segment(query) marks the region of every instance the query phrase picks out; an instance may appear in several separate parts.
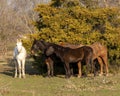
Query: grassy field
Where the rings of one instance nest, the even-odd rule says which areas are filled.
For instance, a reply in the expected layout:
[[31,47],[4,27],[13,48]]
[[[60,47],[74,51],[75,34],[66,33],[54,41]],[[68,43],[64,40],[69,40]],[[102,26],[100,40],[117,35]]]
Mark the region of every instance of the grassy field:
[[26,65],[27,69],[26,79],[13,78],[13,66],[9,65],[6,62],[5,64],[1,63],[0,66],[0,96],[120,96],[120,76],[119,74],[113,75],[107,77],[103,76],[100,77],[98,76],[94,78],[95,77],[86,77],[82,78],[72,77],[70,79],[66,79],[65,80],[64,75],[57,75],[56,77],[50,78],[46,78],[40,75],[36,75],[34,74],[30,75],[29,73],[31,73],[28,71],[34,71],[29,63]]

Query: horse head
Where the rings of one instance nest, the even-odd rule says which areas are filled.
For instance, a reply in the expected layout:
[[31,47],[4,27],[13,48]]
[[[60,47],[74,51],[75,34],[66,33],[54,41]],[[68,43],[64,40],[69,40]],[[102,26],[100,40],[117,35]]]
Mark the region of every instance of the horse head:
[[18,38],[17,41],[16,46],[18,53],[21,51],[22,47],[22,43],[21,39],[19,40]]
[[43,45],[42,40],[38,40],[34,39],[31,49],[31,53],[34,54],[39,51],[40,51],[44,52],[45,48],[46,48],[44,44]]
[[22,42],[21,39],[17,39],[17,41],[16,45],[18,46],[22,46]]

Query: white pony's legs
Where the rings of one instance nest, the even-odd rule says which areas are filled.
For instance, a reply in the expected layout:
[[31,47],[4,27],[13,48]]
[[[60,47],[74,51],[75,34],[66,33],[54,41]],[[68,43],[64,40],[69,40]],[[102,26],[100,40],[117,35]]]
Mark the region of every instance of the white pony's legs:
[[[25,60],[19,61],[21,60],[15,60],[15,73],[14,78],[18,78],[17,77],[19,73],[19,78],[23,77],[24,79],[25,77]],[[18,72],[17,73],[17,71],[18,71]]]
[[19,78],[21,78],[21,61],[19,60],[17,60],[18,64],[18,66]]
[[14,78],[17,78],[17,73],[18,65],[17,67],[18,63],[17,65],[17,60],[13,61],[15,62],[15,73]]
[[24,79],[25,77],[25,60],[22,60],[22,75]]

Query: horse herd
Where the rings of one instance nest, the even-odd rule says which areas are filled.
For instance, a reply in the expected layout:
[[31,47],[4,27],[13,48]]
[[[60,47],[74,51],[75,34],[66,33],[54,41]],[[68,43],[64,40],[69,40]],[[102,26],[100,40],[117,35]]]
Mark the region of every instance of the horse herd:
[[[47,69],[47,74],[49,77],[54,75],[54,62],[55,64],[54,58],[59,58],[64,65],[65,72],[65,76],[66,78],[70,78],[71,74],[70,64],[72,63],[76,63],[78,68],[78,77],[81,77],[82,75],[82,67],[81,67],[84,63],[87,67],[87,70],[89,70],[89,67],[92,74],[93,73],[95,77],[96,76],[95,61],[96,60],[97,60],[100,66],[100,76],[103,75],[104,71],[104,66],[105,68],[106,77],[108,74],[108,61],[107,52],[107,48],[98,42],[96,42],[91,45],[76,45],[65,43],[61,43],[60,45],[52,43],[46,42],[44,41],[46,40],[38,40],[34,39],[31,49],[31,53],[33,56],[36,52],[40,51],[46,56],[45,61],[48,71]],[[15,55],[14,55],[16,62],[17,60],[18,66],[19,78],[21,78],[21,75],[22,73],[24,78],[25,76],[25,71],[24,73],[25,67],[24,69],[24,63],[25,59],[21,58],[19,58],[20,53],[25,53],[24,56],[20,55],[25,58],[26,54],[26,52],[20,52],[23,50],[19,48],[21,50],[19,51],[14,51]],[[23,45],[19,42],[22,42],[21,41],[17,42],[17,47]],[[21,64],[22,67],[19,68],[20,62],[23,63],[23,65]],[[17,72],[15,72],[15,77],[17,77]],[[23,49],[25,48],[23,47],[22,47]]]

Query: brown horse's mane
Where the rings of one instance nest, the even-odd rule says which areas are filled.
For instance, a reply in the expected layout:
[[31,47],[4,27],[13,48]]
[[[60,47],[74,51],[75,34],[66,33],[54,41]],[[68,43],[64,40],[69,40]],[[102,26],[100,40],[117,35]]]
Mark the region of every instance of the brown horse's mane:
[[66,51],[70,49],[69,47],[65,47],[55,44],[53,44],[53,47],[58,50],[61,51]]
[[83,44],[75,44],[63,42],[60,42],[59,45],[64,47],[68,47],[73,49],[78,48],[84,46]]

